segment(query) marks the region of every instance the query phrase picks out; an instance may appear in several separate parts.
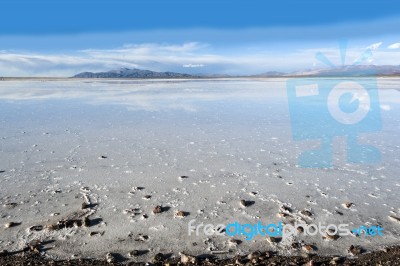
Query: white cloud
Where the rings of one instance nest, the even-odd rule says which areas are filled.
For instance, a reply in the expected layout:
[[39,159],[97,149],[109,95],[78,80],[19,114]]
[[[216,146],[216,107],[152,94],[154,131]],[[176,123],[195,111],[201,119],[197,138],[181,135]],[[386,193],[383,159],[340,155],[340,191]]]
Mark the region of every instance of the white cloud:
[[[178,44],[161,44],[157,43],[129,44],[112,49],[90,49],[74,51],[63,53],[38,53],[1,51],[0,56],[0,76],[71,76],[80,72],[89,71],[95,72],[106,71],[123,67],[146,69],[157,71],[167,71],[191,73],[201,71],[211,74],[256,74],[271,71],[289,72],[315,68],[327,67],[315,61],[315,54],[320,51],[335,65],[341,65],[341,60],[338,48],[333,45],[329,48],[319,47],[309,44],[312,49],[288,49],[276,50],[262,45],[250,47],[253,49],[245,49],[249,46],[229,47],[214,47],[204,43],[194,42],[186,42]],[[400,59],[400,53],[379,49],[373,53],[374,64],[397,64]],[[361,47],[351,48],[346,51],[346,64],[355,60],[366,50]],[[379,47],[382,43],[376,43],[370,47]],[[372,56],[364,59],[372,60]]]
[[400,47],[400,43],[395,43],[390,45],[387,47],[390,49],[399,49]]
[[380,42],[372,44],[367,47],[366,48],[366,49],[375,50],[379,48],[383,43],[384,42]]
[[201,68],[206,66],[203,64],[185,64],[183,65],[182,66],[182,67],[187,68]]

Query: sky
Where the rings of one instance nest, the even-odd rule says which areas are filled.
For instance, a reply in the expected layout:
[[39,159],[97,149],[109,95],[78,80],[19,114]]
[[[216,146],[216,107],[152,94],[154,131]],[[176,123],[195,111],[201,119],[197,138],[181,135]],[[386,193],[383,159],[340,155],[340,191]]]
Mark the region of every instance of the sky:
[[283,0],[279,1],[207,0],[100,0],[70,1],[20,0],[3,0],[1,4],[0,29],[0,76],[45,76],[66,77],[85,71],[106,71],[123,67],[197,74],[257,74],[272,71],[290,72],[327,67],[315,57],[320,51],[336,65],[342,65],[338,43],[347,43],[346,64],[353,64],[367,49],[372,52],[362,64],[391,65],[400,65],[400,4],[390,0],[376,1],[317,1]]

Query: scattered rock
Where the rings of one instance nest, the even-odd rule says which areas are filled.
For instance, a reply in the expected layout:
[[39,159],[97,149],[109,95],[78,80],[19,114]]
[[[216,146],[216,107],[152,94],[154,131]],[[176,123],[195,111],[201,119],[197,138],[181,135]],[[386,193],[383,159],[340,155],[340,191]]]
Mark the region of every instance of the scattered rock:
[[299,234],[303,233],[304,232],[304,228],[302,226],[298,226],[296,229]]
[[337,265],[342,263],[342,258],[340,257],[333,257],[330,262],[331,265]]
[[107,159],[107,156],[101,155],[101,156],[97,158],[101,159]]
[[272,244],[281,242],[282,238],[280,237],[273,237],[269,236],[268,238],[267,236],[267,241]]
[[129,258],[130,257],[136,257],[140,255],[140,252],[138,250],[134,250],[128,253]]
[[357,246],[351,245],[348,250],[349,253],[354,256],[360,255],[360,254],[364,253],[365,250],[360,246]]
[[132,191],[140,191],[144,189],[144,187],[132,187]]
[[18,204],[14,202],[9,202],[11,203],[7,203],[3,204],[3,208],[4,207],[8,209],[11,209],[16,207]]
[[107,253],[106,256],[106,261],[111,264],[111,263],[115,263],[116,261],[115,255],[111,253]]
[[300,214],[302,214],[304,216],[311,217],[312,215],[311,211],[305,209],[301,211],[300,210]]
[[248,254],[247,258],[250,260],[258,259],[261,255],[261,252],[259,251],[253,251],[255,252],[250,252],[252,253]]
[[308,245],[305,245],[302,247],[304,251],[306,251],[308,253],[312,252],[316,249],[315,246],[307,244]]
[[178,211],[175,213],[175,217],[182,218],[186,217],[188,214],[187,212],[182,211]]
[[241,240],[233,239],[229,239],[228,242],[227,242],[229,246],[235,247],[242,243],[242,242]]
[[340,236],[333,230],[334,231],[330,231],[326,232],[325,236],[321,237],[325,240],[328,241],[336,240],[340,238]]
[[143,199],[148,200],[153,196],[150,195],[147,195],[143,196]]
[[181,263],[184,264],[196,264],[197,262],[197,258],[193,256],[188,255],[181,253],[180,252],[181,259]]
[[32,226],[28,229],[31,231],[42,231],[43,230],[43,226],[41,225],[36,225]]
[[292,209],[289,207],[285,205],[282,205],[280,208],[280,212],[291,213],[292,213]]
[[85,202],[84,201],[81,205],[81,209],[83,210],[89,207],[89,205]]
[[34,240],[28,243],[28,249],[33,252],[38,253],[40,252],[41,241],[37,240]]
[[249,195],[255,197],[258,193],[259,192],[250,192]]
[[6,171],[4,170],[0,170],[0,173],[4,173]]
[[346,202],[342,204],[344,208],[348,209],[351,208],[352,205],[353,207],[354,203],[350,202],[346,201],[348,202]]
[[59,224],[49,224],[51,225],[46,225],[45,228],[50,231],[60,230],[58,229],[60,229],[58,225]]
[[277,216],[280,218],[285,218],[289,216],[289,214],[282,212],[278,212]]
[[336,210],[335,209],[335,213],[341,215],[342,217],[343,213],[343,212]]
[[20,225],[20,223],[13,222],[9,222],[4,225],[5,228],[9,228],[14,227]]
[[88,217],[84,217],[82,221],[83,226],[88,227],[90,226],[90,221]]
[[140,234],[139,233],[135,239],[135,241],[144,242],[142,241],[146,241],[150,238],[146,235]]
[[153,209],[153,213],[156,214],[158,214],[163,212],[163,208],[159,205],[158,205]]
[[240,205],[243,207],[247,207],[247,202],[246,201],[242,199],[241,201],[240,199]]
[[400,223],[400,217],[392,216],[388,216],[390,220],[395,222]]
[[102,236],[104,234],[104,230],[103,232],[93,231],[94,232],[90,232],[89,235],[90,237],[95,236]]
[[190,178],[188,176],[182,175],[184,176],[179,176],[179,180],[182,181],[184,179]]
[[153,259],[154,262],[162,262],[164,259],[164,255],[162,253],[159,253],[155,254],[155,255]]

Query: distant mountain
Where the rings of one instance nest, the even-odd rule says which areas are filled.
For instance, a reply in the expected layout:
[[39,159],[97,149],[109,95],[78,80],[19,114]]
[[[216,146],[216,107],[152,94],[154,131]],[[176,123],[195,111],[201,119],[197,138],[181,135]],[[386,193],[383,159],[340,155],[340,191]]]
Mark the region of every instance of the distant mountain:
[[341,76],[345,75],[354,76],[369,76],[373,75],[378,76],[400,76],[400,66],[390,65],[351,65],[349,66],[345,66],[334,68],[322,69],[299,71],[301,72],[288,73],[282,76],[309,76],[318,77]]
[[89,72],[82,72],[72,77],[75,78],[196,78],[201,76],[196,76],[188,74],[179,73],[171,72],[155,72],[155,71],[135,69],[121,68],[122,69],[103,72],[95,72],[97,73]]
[[118,70],[114,70],[105,72],[85,72],[77,74],[72,78],[140,78],[144,79],[149,78],[160,78],[164,79],[173,78],[218,78],[241,77],[318,77],[351,76],[369,76],[373,75],[380,76],[400,76],[400,65],[397,66],[393,65],[379,65],[381,66],[373,65],[352,65],[348,66],[343,66],[334,68],[307,70],[289,73],[271,71],[256,75],[251,75],[247,76],[243,75],[237,76],[232,76],[221,74],[201,74],[193,75],[181,73],[169,72],[158,72],[146,70],[122,68]]

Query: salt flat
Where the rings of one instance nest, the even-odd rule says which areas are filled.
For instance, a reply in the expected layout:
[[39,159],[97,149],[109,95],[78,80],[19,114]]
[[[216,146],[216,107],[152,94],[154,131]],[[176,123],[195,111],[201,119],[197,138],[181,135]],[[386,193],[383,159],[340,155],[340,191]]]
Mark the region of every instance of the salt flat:
[[[382,125],[382,131],[361,135],[361,141],[375,146],[382,152],[382,159],[377,165],[347,164],[344,153],[345,139],[339,136],[334,143],[334,167],[325,169],[299,168],[297,159],[300,152],[312,145],[319,145],[314,141],[293,141],[285,79],[149,80],[1,81],[0,87],[0,225],[10,222],[21,223],[13,227],[0,229],[0,248],[17,251],[34,239],[47,241],[45,254],[53,258],[78,257],[104,257],[107,252],[116,252],[126,257],[131,250],[144,251],[136,260],[144,260],[158,252],[171,253],[209,254],[216,251],[228,252],[220,256],[227,256],[259,249],[272,249],[288,255],[303,252],[293,247],[293,243],[314,244],[320,254],[345,254],[350,245],[360,245],[369,250],[400,243],[400,224],[387,216],[400,217],[399,180],[400,116],[400,78],[378,78]],[[320,235],[287,239],[274,245],[259,236],[249,242],[241,235],[242,244],[231,246],[227,236],[188,236],[188,222],[193,219],[200,223],[225,224],[236,221],[243,223],[276,223],[290,219],[303,219],[309,223],[364,225],[381,225],[384,229],[384,237],[348,236],[332,241],[323,240]],[[61,219],[88,216],[91,222],[90,227],[74,226],[57,230],[28,230],[33,225],[52,225]],[[291,208],[290,215],[284,218],[277,216],[282,205]],[[158,215],[151,212],[156,205],[164,206],[164,211]],[[173,215],[179,210],[187,212],[187,216],[181,219]],[[245,208],[239,204],[241,199],[255,203]],[[299,212],[305,209],[310,210],[313,216],[304,217]],[[85,200],[90,206],[82,210],[81,205]],[[349,209],[342,206],[346,202],[354,203]]]

